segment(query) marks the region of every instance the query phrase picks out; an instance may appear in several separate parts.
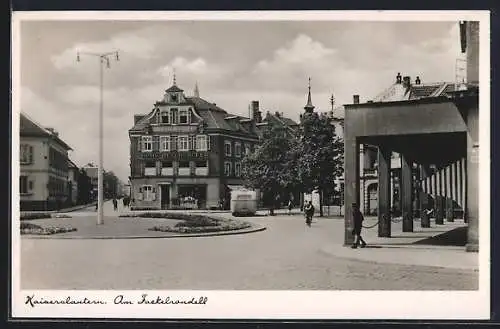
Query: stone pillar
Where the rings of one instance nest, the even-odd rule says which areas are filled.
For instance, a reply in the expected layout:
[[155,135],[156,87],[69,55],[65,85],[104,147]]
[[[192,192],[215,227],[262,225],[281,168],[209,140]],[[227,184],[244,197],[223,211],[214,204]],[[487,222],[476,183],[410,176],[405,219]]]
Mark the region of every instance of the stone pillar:
[[437,225],[441,225],[444,223],[443,220],[444,215],[443,212],[443,180],[442,173],[443,173],[441,169],[438,169],[436,173],[436,192],[435,221]]
[[379,220],[378,229],[378,237],[391,237],[391,189],[390,185],[391,181],[390,177],[391,175],[391,151],[384,147],[379,147],[378,150],[378,222]]
[[345,203],[344,226],[344,245],[349,246],[353,244],[354,240],[352,233],[353,228],[352,203],[357,203],[360,208],[360,190],[359,186],[360,182],[360,173],[359,144],[355,136],[349,136],[349,130],[345,130],[345,150],[344,154],[345,158]]
[[429,228],[430,226],[430,219],[427,213],[427,209],[429,208],[428,201],[428,193],[430,192],[428,189],[428,171],[426,167],[427,166],[421,165],[420,168],[420,175],[423,183],[423,187],[420,191],[420,209],[421,227],[424,228]]
[[467,222],[467,215],[466,217],[467,205],[466,199],[467,193],[467,176],[466,159],[462,159],[461,162],[461,204],[463,212],[463,219],[466,224]]
[[390,176],[390,205],[391,213],[394,206],[394,180],[392,168],[391,167]]
[[446,214],[447,222],[452,222],[454,221],[453,208],[453,202],[452,189],[453,191],[452,184],[452,178],[451,171],[452,165],[450,164],[445,168],[446,188]]
[[[466,171],[467,178],[466,182],[467,186],[466,201],[466,216],[468,223],[468,234],[466,250],[476,252],[479,250],[479,186],[479,175],[478,171],[479,155],[478,126],[478,108],[477,107],[469,109],[467,127],[468,125],[469,132],[467,140],[467,162]],[[489,184],[489,182],[483,182],[483,184]]]
[[403,232],[413,232],[413,220],[412,197],[412,181],[413,183],[412,174],[412,162],[408,158],[408,157],[402,154],[401,157],[402,161],[401,188],[402,211],[403,219]]

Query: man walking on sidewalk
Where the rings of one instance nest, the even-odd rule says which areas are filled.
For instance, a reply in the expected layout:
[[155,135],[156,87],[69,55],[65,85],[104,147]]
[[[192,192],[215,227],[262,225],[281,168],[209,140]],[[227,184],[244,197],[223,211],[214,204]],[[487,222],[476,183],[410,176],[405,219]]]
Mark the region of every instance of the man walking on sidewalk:
[[367,245],[361,236],[362,224],[364,218],[358,207],[357,203],[353,203],[352,206],[354,227],[352,233],[355,237],[356,238],[353,245],[352,244],[352,248],[357,248],[359,244],[361,244],[361,248],[363,248]]

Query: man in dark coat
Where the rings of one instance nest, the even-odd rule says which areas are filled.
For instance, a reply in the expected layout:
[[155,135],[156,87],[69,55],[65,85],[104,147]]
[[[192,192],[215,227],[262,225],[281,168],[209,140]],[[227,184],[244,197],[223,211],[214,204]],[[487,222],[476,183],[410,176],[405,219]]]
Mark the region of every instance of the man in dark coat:
[[357,248],[359,244],[361,244],[361,248],[363,248],[367,245],[361,236],[362,224],[364,218],[358,207],[359,206],[355,203],[352,204],[353,218],[354,227],[353,230],[353,235],[355,235],[355,240],[353,246],[352,244],[352,248]]

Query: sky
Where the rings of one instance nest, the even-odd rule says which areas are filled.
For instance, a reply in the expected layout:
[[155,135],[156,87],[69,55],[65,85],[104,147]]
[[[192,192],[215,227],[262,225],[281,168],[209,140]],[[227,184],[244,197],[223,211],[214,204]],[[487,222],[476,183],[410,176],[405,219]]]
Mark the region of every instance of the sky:
[[336,105],[352,103],[352,95],[359,94],[362,102],[370,100],[394,83],[397,73],[420,78],[423,82],[455,81],[455,63],[460,54],[458,22],[284,21],[103,21],[22,21],[20,34],[21,50],[21,110],[43,126],[56,128],[62,139],[72,147],[70,158],[79,166],[98,161],[99,68],[97,58],[82,56],[80,62],[75,61],[77,51],[101,52],[119,50],[120,56],[118,63],[113,59],[104,74],[104,169],[113,171],[125,183],[130,172],[128,131],[133,125],[133,114],[146,114],[152,109],[154,102],[163,98],[164,90],[172,85],[174,68],[178,85],[191,97],[196,81],[202,98],[215,103],[230,113],[248,116],[248,104],[253,100],[259,100],[262,111],[278,111],[297,121],[306,103],[308,78],[311,78],[312,101],[318,111],[330,111],[330,95],[334,94]]

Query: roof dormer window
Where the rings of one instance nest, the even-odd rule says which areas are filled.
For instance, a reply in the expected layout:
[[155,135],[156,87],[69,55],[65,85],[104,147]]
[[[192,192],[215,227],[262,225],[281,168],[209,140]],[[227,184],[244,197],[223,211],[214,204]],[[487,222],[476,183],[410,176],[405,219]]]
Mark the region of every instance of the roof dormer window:
[[181,109],[179,112],[179,123],[182,124],[188,124],[190,120],[189,119],[189,111],[186,109]]
[[161,113],[161,123],[168,124],[170,123],[169,117],[169,113],[166,111]]
[[173,94],[170,96],[171,102],[176,103],[178,103],[178,96],[177,94]]

